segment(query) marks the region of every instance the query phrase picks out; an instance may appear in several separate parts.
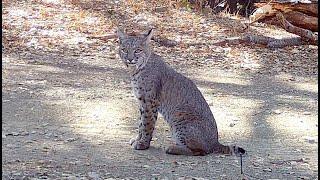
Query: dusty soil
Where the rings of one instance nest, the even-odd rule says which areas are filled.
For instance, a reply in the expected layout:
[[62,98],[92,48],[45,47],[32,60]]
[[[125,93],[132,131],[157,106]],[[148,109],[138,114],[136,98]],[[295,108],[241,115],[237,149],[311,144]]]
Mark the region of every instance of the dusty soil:
[[[33,26],[29,24],[27,31],[23,29],[25,22],[32,22],[26,18],[10,18],[10,8],[21,8],[30,7],[31,11],[40,7],[56,8],[55,14],[62,13],[61,6],[65,8],[63,13],[71,13],[72,4],[55,4],[48,6],[35,3],[31,5],[24,1],[19,4],[4,3],[3,24],[4,36],[2,54],[2,179],[166,179],[241,179],[239,158],[233,156],[209,155],[201,157],[175,156],[165,154],[164,149],[170,141],[170,132],[162,117],[158,120],[153,140],[150,149],[142,151],[133,150],[128,143],[129,139],[137,134],[138,105],[131,92],[129,77],[125,66],[121,64],[117,55],[117,40],[113,39],[106,41],[94,40],[91,44],[86,41],[74,44],[58,41],[53,43],[54,48],[47,50],[48,46],[35,45],[35,41],[25,38],[12,39],[24,32],[30,32]],[[210,46],[164,47],[154,42],[153,46],[156,52],[164,57],[167,63],[194,81],[204,95],[217,121],[220,139],[225,144],[236,144],[247,150],[247,155],[244,159],[243,166],[245,177],[249,179],[318,179],[318,69],[318,47],[306,45],[281,49],[270,49],[253,45],[239,45],[227,47]],[[232,29],[226,25],[220,26],[228,31],[221,32],[213,28],[215,35],[212,41],[227,35]],[[207,26],[223,19],[231,24],[238,21],[226,18],[207,17]],[[210,43],[200,37],[191,36],[190,42],[203,41]],[[169,28],[165,31],[184,34]],[[176,11],[182,13],[197,16],[187,11]],[[211,52],[197,51],[208,48]],[[40,21],[34,24],[42,25]],[[33,36],[39,39],[43,36]],[[279,34],[284,33],[276,29]],[[260,27],[264,30],[269,27]]]

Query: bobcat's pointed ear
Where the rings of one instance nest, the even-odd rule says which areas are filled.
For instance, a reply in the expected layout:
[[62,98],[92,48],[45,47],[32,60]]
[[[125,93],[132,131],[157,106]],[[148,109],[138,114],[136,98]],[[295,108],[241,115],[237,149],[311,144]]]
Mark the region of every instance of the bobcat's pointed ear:
[[153,35],[153,31],[154,33],[153,29],[150,29],[146,36],[145,42],[148,44],[149,44]]
[[120,41],[126,37],[126,34],[124,33],[119,29],[118,28],[116,33]]

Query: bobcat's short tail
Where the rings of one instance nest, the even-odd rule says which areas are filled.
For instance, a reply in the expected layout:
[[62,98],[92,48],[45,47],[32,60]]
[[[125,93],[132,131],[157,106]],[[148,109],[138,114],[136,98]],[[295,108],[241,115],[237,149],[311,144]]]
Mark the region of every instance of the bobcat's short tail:
[[243,148],[236,146],[226,146],[219,143],[214,147],[214,153],[223,154],[234,155],[239,156],[245,154],[246,152]]

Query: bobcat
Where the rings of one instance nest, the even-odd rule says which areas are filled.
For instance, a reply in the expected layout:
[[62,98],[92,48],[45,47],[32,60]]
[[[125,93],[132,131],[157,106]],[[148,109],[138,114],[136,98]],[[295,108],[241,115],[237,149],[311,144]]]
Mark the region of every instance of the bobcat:
[[128,35],[119,30],[116,32],[119,39],[119,54],[122,61],[131,71],[131,82],[134,94],[139,101],[140,111],[140,117],[139,132],[137,137],[130,140],[130,144],[137,150],[143,150],[149,148],[157,118],[158,112],[162,114],[166,122],[169,124],[175,143],[166,149],[166,153],[178,155],[205,155],[211,153],[234,154],[244,154],[245,150],[236,146],[226,146],[219,143],[217,127],[215,120],[211,111],[203,96],[196,86],[191,80],[180,74],[166,64],[159,55],[154,54],[150,46],[151,37],[153,33],[153,28],[145,35]]

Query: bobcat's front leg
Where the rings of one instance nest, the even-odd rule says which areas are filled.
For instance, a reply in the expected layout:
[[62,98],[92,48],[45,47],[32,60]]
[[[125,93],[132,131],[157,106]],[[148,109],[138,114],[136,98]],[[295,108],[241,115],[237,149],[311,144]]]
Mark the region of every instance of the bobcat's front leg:
[[146,97],[141,96],[143,97],[138,97],[140,105],[140,115],[139,132],[138,136],[135,138],[130,140],[130,144],[137,150],[141,150],[148,149],[150,145],[150,142],[152,138],[152,134],[154,130],[155,124],[157,119],[159,102],[154,97],[150,96],[144,96]]

